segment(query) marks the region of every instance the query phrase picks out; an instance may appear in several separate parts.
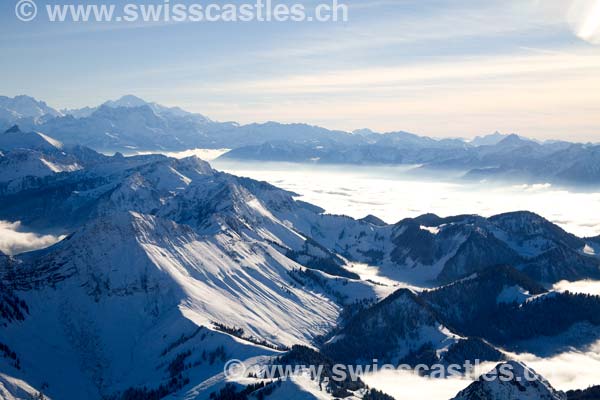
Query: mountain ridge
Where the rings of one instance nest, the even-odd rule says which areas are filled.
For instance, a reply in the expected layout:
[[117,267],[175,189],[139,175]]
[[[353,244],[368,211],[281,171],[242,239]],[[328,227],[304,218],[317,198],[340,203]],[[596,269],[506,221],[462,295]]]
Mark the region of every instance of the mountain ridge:
[[[469,323],[483,315],[488,326],[506,328],[512,317],[522,321],[518,340],[534,340],[542,334],[559,335],[585,321],[598,325],[600,302],[597,297],[553,292],[540,287],[543,280],[591,278],[599,260],[583,251],[589,240],[573,236],[537,215],[526,212],[503,214],[490,218],[468,215],[445,218],[430,214],[389,225],[373,217],[361,220],[324,213],[323,209],[295,199],[295,194],[265,183],[220,172],[196,157],[176,159],[162,155],[106,156],[81,146],[28,148],[27,135],[14,131],[21,144],[3,150],[0,165],[7,178],[0,181],[0,218],[41,228],[64,230],[66,238],[45,249],[11,256],[0,254],[0,310],[4,310],[0,342],[10,350],[0,360],[0,369],[6,376],[24,381],[9,393],[30,393],[33,386],[53,398],[129,399],[175,396],[204,399],[227,383],[222,373],[226,360],[236,358],[261,367],[297,343],[349,361],[367,355],[409,362],[459,362],[476,358],[499,361],[505,358],[499,346],[514,345],[506,337]],[[367,263],[384,277],[387,271],[400,272],[417,281],[434,284],[451,283],[428,293],[363,279],[353,263]],[[71,160],[81,168],[74,170],[48,170],[43,174],[17,167],[52,157]],[[460,318],[441,298],[457,304],[470,300],[456,294],[463,288],[479,297],[478,308]],[[550,326],[541,322],[565,314],[564,323]],[[307,378],[295,391],[310,386],[317,393],[319,384]],[[377,345],[364,350],[365,337],[377,337]],[[239,382],[259,383],[254,377],[243,377]],[[494,319],[485,310],[500,311]],[[333,332],[334,336],[323,344],[322,339]],[[496,266],[508,260],[513,266]]]
[[216,122],[203,115],[189,112],[177,107],[167,107],[130,95],[114,100],[110,100],[98,106],[59,112],[32,98],[24,97],[30,106],[22,106],[23,99],[3,97],[0,103],[0,131],[19,123],[25,131],[40,131],[69,145],[84,145],[103,152],[182,151],[196,148],[215,149],[229,149],[222,159],[249,161],[279,161],[303,163],[377,165],[419,165],[412,173],[434,173],[454,171],[466,180],[490,180],[514,182],[550,182],[563,185],[600,185],[600,149],[599,145],[553,141],[538,142],[515,134],[505,135],[498,132],[471,140],[453,139],[435,139],[401,131],[382,133],[362,129],[351,133],[299,123],[285,124],[275,122],[240,124],[233,122]]

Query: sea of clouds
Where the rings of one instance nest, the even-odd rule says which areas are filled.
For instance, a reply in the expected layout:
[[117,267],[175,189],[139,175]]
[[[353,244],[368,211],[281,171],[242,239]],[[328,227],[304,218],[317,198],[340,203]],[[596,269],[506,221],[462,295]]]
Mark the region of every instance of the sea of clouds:
[[499,184],[463,181],[449,175],[436,177],[411,174],[407,166],[389,167],[302,165],[297,164],[233,162],[216,160],[212,163],[215,168],[234,174],[265,181],[299,194],[302,200],[318,205],[330,213],[343,214],[359,219],[371,213],[389,223],[395,223],[403,218],[414,217],[427,213],[434,213],[440,216],[448,216],[464,214],[475,214],[490,216],[506,212],[527,210],[537,213],[568,231],[579,236],[600,236],[600,193],[568,190],[545,183],[527,185]]

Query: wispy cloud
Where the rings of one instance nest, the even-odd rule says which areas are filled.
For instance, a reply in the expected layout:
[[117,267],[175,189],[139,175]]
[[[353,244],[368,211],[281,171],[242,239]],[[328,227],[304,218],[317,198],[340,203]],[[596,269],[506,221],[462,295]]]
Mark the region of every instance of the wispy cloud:
[[345,91],[352,88],[380,85],[390,89],[399,84],[421,84],[425,82],[437,82],[444,83],[466,80],[497,78],[503,78],[528,75],[539,76],[543,74],[597,70],[600,66],[600,56],[595,52],[586,51],[575,54],[555,52],[547,52],[543,54],[522,56],[470,57],[447,62],[422,63],[402,65],[395,67],[377,67],[328,71],[311,74],[295,75],[283,78],[259,80],[252,82],[234,82],[221,86],[221,90],[260,90],[264,92],[287,93],[307,92],[312,93],[340,90]]
[[322,70],[307,73],[251,80],[247,79],[231,80],[227,82],[187,82],[171,89],[181,98],[191,98],[194,93],[202,93],[207,97],[201,104],[191,101],[184,106],[212,115],[218,119],[239,119],[243,122],[262,120],[303,121],[340,129],[350,130],[365,126],[380,130],[408,130],[435,136],[470,136],[496,130],[514,131],[541,138],[559,138],[585,140],[594,140],[600,118],[593,110],[600,101],[600,93],[588,89],[600,85],[597,72],[600,67],[600,56],[589,49],[568,49],[564,51],[540,52],[527,49],[515,54],[498,55],[493,57],[475,56],[461,57],[451,61],[409,62],[395,66]]
[[0,251],[6,254],[12,255],[47,247],[63,239],[66,236],[62,235],[39,234],[34,232],[29,232],[24,229],[19,221],[16,222],[0,221]]

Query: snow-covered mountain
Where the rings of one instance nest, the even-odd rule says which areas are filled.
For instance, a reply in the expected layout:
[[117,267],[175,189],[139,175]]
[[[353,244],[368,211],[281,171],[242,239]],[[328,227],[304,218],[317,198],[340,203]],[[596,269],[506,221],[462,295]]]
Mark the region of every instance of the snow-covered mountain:
[[[6,327],[0,333],[0,341],[6,350],[1,369],[13,383],[6,390],[15,395],[36,389],[57,398],[95,398],[122,393],[169,393],[182,390],[197,390],[192,386],[220,372],[226,359],[274,354],[272,349],[299,343],[311,344],[316,336],[324,335],[334,326],[345,303],[378,297],[373,284],[308,271],[294,259],[334,272],[341,271],[340,260],[272,215],[268,208],[302,208],[316,212],[317,208],[294,202],[291,194],[265,184],[221,174],[196,158],[176,160],[162,156],[106,157],[82,148],[62,149],[66,157],[75,157],[83,167],[77,173],[13,176],[2,186],[4,215],[18,216],[33,226],[60,227],[72,232],[67,239],[48,249],[12,258],[2,255],[3,311]],[[14,131],[24,141],[6,151],[6,158],[20,152],[45,156],[59,149],[26,149],[30,136]],[[31,342],[39,343],[37,352],[29,351]],[[194,365],[179,369],[179,363],[185,360]],[[53,367],[56,359],[61,359],[60,371]]]
[[[291,344],[310,344],[333,328],[345,303],[378,298],[373,284],[311,271],[297,261],[334,272],[344,268],[327,263],[334,256],[270,213],[268,207],[311,207],[293,201],[291,194],[267,185],[217,172],[196,158],[177,160],[162,156],[114,157],[99,156],[100,162],[80,149],[74,156],[86,154],[81,171],[50,175],[31,182],[26,191],[10,190],[3,200],[14,215],[19,214],[32,225],[61,227],[71,231],[69,237],[50,248],[12,258],[2,257],[1,280],[18,301],[5,297],[2,304],[23,304],[22,318],[12,318],[0,334],[0,340],[18,360],[18,369],[11,355],[1,371],[57,398],[97,398],[144,389],[169,392],[192,390],[191,381],[197,384],[221,371],[226,360],[233,357],[268,356]],[[28,351],[32,342],[38,343],[36,352]],[[56,359],[61,359],[60,371],[53,367]],[[187,362],[181,371],[174,363]],[[34,193],[48,193],[36,200]],[[15,196],[30,201],[15,202]]]
[[[21,369],[31,384],[39,388],[45,381],[52,382],[47,392],[59,398],[96,398],[132,386],[157,387],[162,381],[168,382],[169,374],[161,374],[161,365],[191,347],[189,362],[201,361],[203,351],[209,353],[218,347],[210,342],[203,344],[202,337],[207,335],[220,343],[229,343],[223,351],[231,355],[272,353],[263,346],[288,346],[298,343],[310,343],[315,335],[324,334],[335,324],[341,306],[324,294],[314,293],[290,285],[289,273],[301,267],[264,243],[254,242],[232,233],[203,237],[187,226],[139,213],[115,213],[92,220],[65,240],[46,250],[16,258],[12,269],[3,271],[3,281],[27,304],[28,312],[24,321],[12,324],[0,333],[0,339],[18,355]],[[218,332],[226,327],[242,332],[240,344]],[[171,352],[167,350],[189,335],[192,342]],[[61,361],[61,371],[55,371],[51,361],[59,358],[59,354],[70,354]],[[199,366],[188,373],[205,373],[219,369]],[[36,353],[28,350],[32,341],[39,342]],[[71,384],[73,377],[78,377],[79,386]],[[41,343],[37,338],[42,331],[45,338]]]
[[358,137],[353,139],[352,135],[303,124],[294,124],[286,125],[273,122],[241,126],[232,122],[221,123],[213,121],[202,115],[188,112],[178,107],[168,107],[141,99],[130,94],[114,101],[108,101],[99,106],[63,111],[65,115],[46,119],[42,121],[25,120],[18,122],[26,129],[43,131],[67,144],[82,144],[95,149],[128,151],[135,150],[184,150],[192,148],[230,148],[255,144],[272,140],[329,141],[349,140],[353,142],[361,141]]
[[[365,263],[403,274],[406,280],[421,284],[434,281],[446,283],[496,265],[509,264],[536,281],[550,283],[562,280],[597,279],[600,275],[600,259],[586,250],[595,246],[592,242],[574,236],[535,214],[524,212],[510,213],[488,218],[465,216],[443,218],[427,215],[390,225],[368,219],[360,220],[337,216],[324,215],[320,209],[294,200],[294,194],[277,189],[270,185],[215,172],[207,173],[209,166],[190,159],[177,161],[163,156],[107,157],[77,146],[59,154],[73,170],[84,168],[80,174],[67,175],[55,174],[68,168],[57,168],[46,178],[19,177],[0,186],[1,219],[20,220],[29,225],[46,224],[52,220],[64,230],[79,225],[83,215],[99,215],[104,208],[150,213],[205,230],[211,227],[246,228],[256,238],[276,243],[287,256],[306,265],[316,266],[336,275],[352,277],[351,271],[341,269],[346,260]],[[14,160],[14,152],[8,151],[1,160]],[[27,155],[47,159],[30,150]],[[205,210],[204,214],[196,214],[199,204]],[[20,187],[28,187],[28,192],[18,192]],[[49,192],[54,194],[51,202],[46,198]]]
[[22,132],[17,125],[0,134],[0,183],[9,183],[12,188],[23,189],[22,184],[28,180],[55,174],[61,172],[72,172],[82,168],[77,158],[64,152],[62,143],[39,132]]
[[[202,400],[229,387],[222,371],[227,360],[237,358],[251,365],[266,365],[295,344],[317,349],[336,360],[369,361],[371,357],[392,361],[453,363],[476,358],[500,361],[504,356],[493,344],[514,345],[488,330],[475,331],[467,316],[483,316],[482,308],[498,305],[499,318],[486,320],[489,326],[502,328],[507,317],[534,321],[549,334],[558,334],[584,321],[597,327],[597,298],[547,293],[538,283],[566,278],[593,277],[598,259],[584,251],[588,241],[569,234],[535,214],[523,213],[506,214],[486,219],[475,216],[440,218],[430,214],[389,226],[373,216],[362,220],[324,214],[322,209],[295,199],[296,195],[266,183],[222,173],[196,157],[175,159],[160,155],[104,156],[86,147],[66,145],[36,133],[24,133],[15,128],[5,133],[0,161],[0,219],[68,236],[49,248],[10,257],[0,253],[0,390],[18,398],[41,391],[51,398],[123,399],[180,397]],[[390,272],[414,282],[438,280],[452,284],[424,294],[362,279],[352,262],[368,263],[383,275]],[[296,380],[273,387],[274,392],[293,398],[299,391],[312,393],[316,399],[333,399],[335,393],[319,392],[319,383],[301,374]],[[456,309],[440,300],[450,298],[461,303],[460,284],[481,296],[481,306],[458,318]],[[32,161],[67,160],[78,168],[37,170],[30,168]],[[234,382],[240,389],[265,382],[249,375]],[[348,398],[361,398],[364,386],[349,388]],[[563,313],[572,315],[559,325],[551,316]],[[125,108],[103,106],[102,112],[122,113]],[[535,338],[528,329],[522,329],[519,341]],[[514,267],[496,271],[494,264],[509,263]]]
[[61,116],[63,114],[49,106],[44,102],[25,95],[22,95],[12,98],[4,96],[0,96],[0,119],[8,122],[13,123],[20,119],[29,119],[35,121],[44,116],[53,117]]
[[433,282],[448,283],[494,266],[504,264],[511,265],[537,281],[547,283],[563,280],[596,279],[600,277],[600,259],[584,250],[593,247],[591,240],[578,238],[539,216],[529,212],[515,212],[487,218],[471,215],[442,218],[432,215],[406,219],[391,225],[323,216],[308,223],[306,215],[295,219],[297,228],[318,242],[353,261],[376,265],[403,276],[405,280],[421,285]]
[[[424,221],[425,233],[427,238],[442,249],[458,237],[462,239],[457,246],[447,248],[447,253],[441,252],[448,257],[438,277],[442,282],[449,282],[494,265],[505,264],[512,265],[539,282],[552,282],[562,279],[572,280],[585,277],[598,278],[598,259],[585,253],[586,242],[570,234],[536,214],[525,212],[503,214],[486,219],[475,217],[460,217],[432,222]],[[406,236],[406,231],[401,237]]]
[[77,118],[85,118],[90,116],[96,111],[102,107],[117,108],[126,108],[133,109],[146,106],[152,109],[157,115],[165,117],[179,117],[188,118],[200,123],[206,123],[211,122],[210,119],[202,115],[188,112],[178,107],[169,107],[163,106],[154,102],[148,102],[136,96],[130,95],[126,95],[116,100],[110,100],[105,102],[101,105],[96,107],[86,107],[79,109],[69,109],[61,111],[66,115],[71,115]]
[[521,363],[513,361],[511,361],[497,365],[493,370],[482,376],[475,382],[451,400],[505,400],[509,399],[530,400],[567,400],[567,396],[562,392],[555,390],[546,379],[539,375],[532,369]]
[[147,143],[148,148],[155,149],[180,149],[187,146],[194,147],[193,140],[200,140],[212,124],[199,117],[193,115],[173,117],[169,114],[159,114],[149,105],[145,104],[138,107],[112,107],[104,104],[91,112],[89,116],[77,117],[68,115],[50,120],[42,124],[29,127],[44,131],[68,144],[77,144],[82,143],[92,148],[110,150],[130,150],[144,148],[143,143]]
[[0,135],[0,149],[7,151],[11,151],[19,149],[29,149],[50,152],[62,149],[63,145],[62,143],[40,132],[22,132],[19,127],[20,126],[15,125]]
[[[396,140],[397,134],[380,134],[378,140],[366,139],[357,143],[331,143],[327,141],[312,142],[290,141],[272,141],[235,148],[222,156],[224,159],[252,161],[290,161],[302,163],[376,165],[421,165],[412,173],[435,174],[452,172],[468,180],[498,180],[510,182],[549,182],[566,185],[598,185],[598,146],[563,142],[539,143],[513,135],[508,136],[493,145],[476,145],[458,140],[436,140],[419,137],[417,139],[406,137]],[[354,139],[362,136],[353,134]]]
[[483,136],[478,136],[473,139],[469,143],[475,146],[483,146],[496,145],[508,136],[497,131],[491,134]]
[[352,133],[332,130],[300,123],[284,124],[273,122],[240,125],[234,122],[216,122],[203,115],[189,112],[177,107],[167,107],[129,94],[116,100],[110,100],[98,106],[58,111],[28,96],[0,97],[0,132],[17,123],[24,131],[41,131],[69,145],[82,145],[101,151],[181,151],[195,148],[232,149],[223,158],[238,160],[339,164],[390,164],[421,165],[413,172],[433,174],[451,171],[472,180],[500,180],[537,183],[541,181],[569,185],[599,185],[600,158],[599,146],[559,141],[538,142],[514,134],[505,135],[498,132],[469,141],[458,139],[435,139],[401,131],[381,133],[363,129]]

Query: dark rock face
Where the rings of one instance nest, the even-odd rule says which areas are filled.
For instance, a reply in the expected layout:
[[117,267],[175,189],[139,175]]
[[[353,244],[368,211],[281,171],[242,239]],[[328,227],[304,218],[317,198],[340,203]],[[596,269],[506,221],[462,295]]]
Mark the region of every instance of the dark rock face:
[[510,361],[499,365],[491,371],[483,375],[475,382],[459,393],[453,400],[496,400],[519,399],[552,400],[566,400],[567,398],[565,394],[554,389],[545,379],[523,364],[515,361]]

